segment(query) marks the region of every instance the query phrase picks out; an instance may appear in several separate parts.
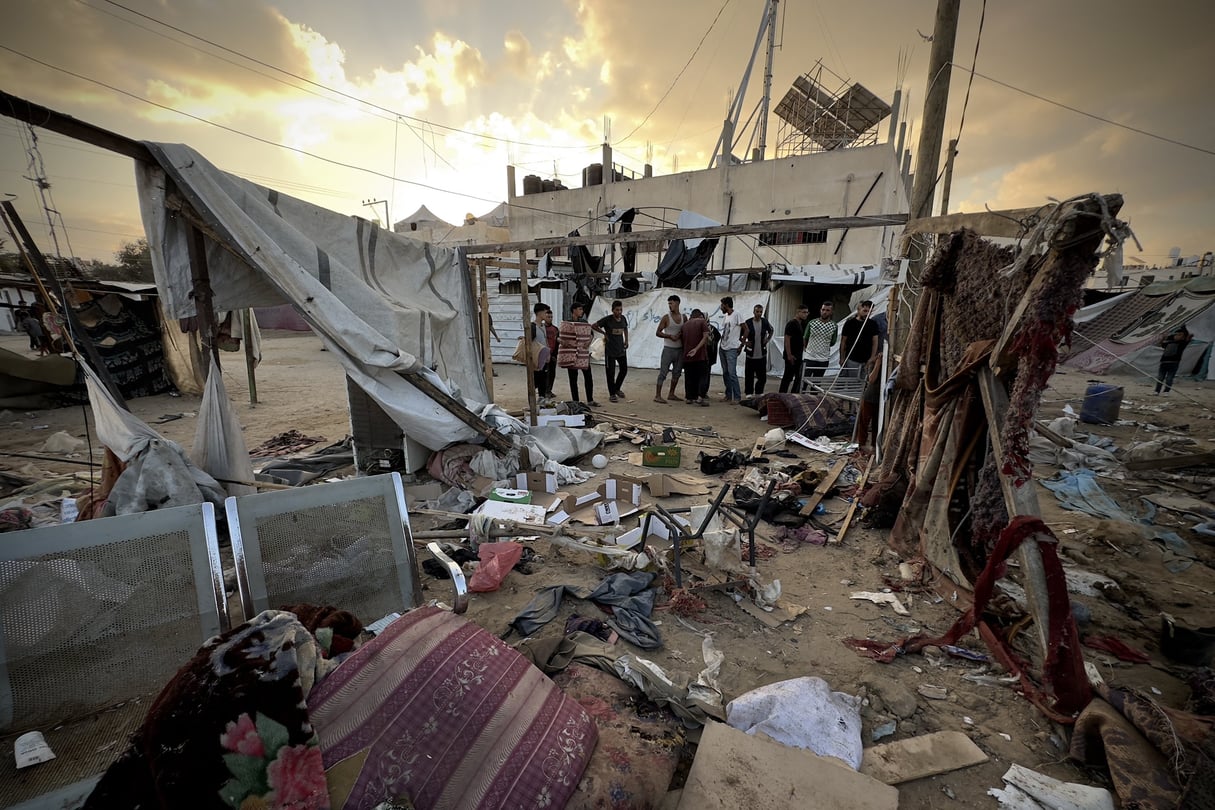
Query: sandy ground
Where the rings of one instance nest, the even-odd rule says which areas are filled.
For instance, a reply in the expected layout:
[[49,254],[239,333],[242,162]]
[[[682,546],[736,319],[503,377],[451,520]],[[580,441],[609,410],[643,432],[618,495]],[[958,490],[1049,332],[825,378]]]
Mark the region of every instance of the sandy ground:
[[[759,685],[803,675],[821,676],[836,689],[872,698],[864,713],[867,746],[871,729],[902,710],[893,740],[937,730],[964,730],[991,758],[986,764],[900,786],[900,807],[995,806],[986,793],[1013,761],[1065,780],[1105,785],[1104,777],[1069,762],[1059,734],[1029,703],[1005,686],[986,686],[963,680],[962,675],[983,671],[982,665],[956,659],[911,655],[886,666],[860,657],[840,643],[845,636],[892,640],[917,631],[944,632],[958,615],[948,601],[934,603],[928,594],[907,596],[911,616],[896,616],[890,608],[848,599],[853,590],[880,590],[884,577],[897,577],[898,558],[886,546],[884,533],[853,525],[841,546],[805,547],[758,563],[763,576],[781,580],[785,599],[808,608],[797,620],[771,630],[737,607],[728,594],[706,591],[707,610],[683,623],[663,609],[654,614],[666,644],[650,656],[667,670],[692,675],[701,669],[701,632],[709,632],[726,657],[720,681],[727,700]],[[1060,537],[1067,557],[1120,583],[1119,597],[1076,597],[1093,615],[1088,631],[1113,634],[1152,656],[1151,665],[1126,665],[1092,649],[1084,652],[1112,682],[1160,691],[1163,701],[1179,706],[1188,693],[1175,668],[1157,652],[1158,613],[1163,610],[1202,626],[1215,625],[1213,548],[1187,529],[1198,520],[1161,510],[1157,524],[1173,526],[1197,549],[1201,561],[1177,576],[1162,566],[1160,549],[1133,527],[1061,510],[1052,494],[1037,486],[1043,515]],[[289,428],[335,441],[349,432],[343,377],[335,360],[311,334],[265,332],[264,362],[257,372],[260,404],[249,406],[244,368],[234,354],[223,375],[251,447]],[[711,426],[727,445],[746,451],[767,428],[754,411],[719,402],[706,409],[652,403],[654,371],[634,369],[624,385],[630,400],[611,405],[601,389],[602,413],[683,426]],[[529,577],[513,572],[498,592],[473,597],[468,616],[498,634],[541,586],[559,583],[594,585],[605,573],[589,557],[536,542],[542,560]],[[1121,377],[1112,379],[1127,386],[1122,417],[1194,438],[1202,450],[1211,450],[1214,387],[1186,381],[1168,399],[1151,397],[1147,383]],[[74,407],[9,415],[0,425],[0,451],[36,453],[49,435],[61,429],[82,438],[87,430],[82,408]],[[1124,480],[1101,480],[1123,508],[1138,510],[1140,496],[1156,492],[1177,492],[1210,501],[1211,478],[1193,475],[1137,478],[1128,473]],[[131,410],[149,423],[177,413],[184,417],[154,426],[165,435],[188,446],[193,440],[198,398],[163,396],[134,400]],[[1047,394],[1039,416],[1052,420],[1068,402],[1078,411],[1088,375],[1059,373]],[[509,411],[526,406],[523,374],[517,366],[501,366],[495,381],[495,399]],[[0,469],[34,478],[43,474],[81,472],[81,466],[0,457]],[[1161,434],[1141,424],[1096,429],[1122,445]],[[945,701],[918,696],[917,687],[930,684],[948,689]],[[844,499],[825,500],[828,519],[839,520],[848,507]],[[696,447],[684,444],[683,470],[696,473]],[[430,595],[446,599],[447,584],[424,578]],[[575,606],[567,606],[545,632],[558,632]],[[798,455],[825,469],[825,457],[800,448]],[[0,337],[0,345],[22,351],[24,337]],[[607,471],[628,474],[639,469],[615,459]],[[605,452],[618,456],[634,448],[616,443]],[[415,516],[414,528],[430,528],[436,520]],[[1037,478],[1052,477],[1054,469],[1038,468]],[[982,644],[972,636],[963,643],[982,651]],[[596,369],[596,385],[602,389],[602,369]],[[713,391],[721,392],[720,377],[714,377]]]

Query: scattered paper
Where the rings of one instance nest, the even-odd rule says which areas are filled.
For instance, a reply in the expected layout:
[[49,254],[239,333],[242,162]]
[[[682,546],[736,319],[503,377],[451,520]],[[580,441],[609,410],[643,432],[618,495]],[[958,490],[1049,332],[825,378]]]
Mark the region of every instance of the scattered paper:
[[20,769],[55,759],[55,755],[45,741],[42,732],[32,731],[19,736],[14,743],[14,754],[17,768]]
[[865,592],[853,592],[850,596],[851,599],[858,600],[867,600],[879,605],[885,604],[889,604],[898,615],[909,615],[909,611],[905,607],[895,595],[891,593]]

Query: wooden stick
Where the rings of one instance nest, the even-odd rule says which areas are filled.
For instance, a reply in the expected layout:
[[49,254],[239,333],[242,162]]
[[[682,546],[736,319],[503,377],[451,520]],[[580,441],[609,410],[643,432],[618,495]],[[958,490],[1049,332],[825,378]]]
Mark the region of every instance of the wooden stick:
[[860,500],[861,495],[873,464],[872,456],[867,463],[862,475],[858,482],[856,489],[856,493],[853,498],[840,529],[834,538],[829,538],[828,543],[834,545],[841,543],[849,527]]
[[847,465],[847,459],[841,458],[835,461],[833,465],[822,479],[800,511],[801,516],[810,516],[833,486],[840,475]]
[[481,342],[483,369],[489,402],[494,403],[493,366],[491,342],[489,303],[487,288],[487,274],[485,260],[476,260],[479,290]]
[[522,332],[524,343],[526,378],[526,388],[528,395],[529,424],[535,427],[538,423],[538,406],[535,379],[536,366],[532,351],[531,344],[539,335],[533,336],[530,331],[537,328],[533,319],[530,305],[528,284],[529,276],[529,268],[524,251],[519,251],[520,271],[520,289],[522,309]]

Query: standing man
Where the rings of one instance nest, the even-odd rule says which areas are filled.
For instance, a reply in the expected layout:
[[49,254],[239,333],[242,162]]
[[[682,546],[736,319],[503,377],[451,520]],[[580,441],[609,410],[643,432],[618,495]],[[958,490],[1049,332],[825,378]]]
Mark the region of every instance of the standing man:
[[[669,312],[660,319],[655,335],[664,340],[654,402],[665,404],[668,399],[677,401],[681,399],[675,393],[677,383],[683,370],[682,327],[686,320],[680,310],[681,298],[677,295],[670,295],[667,300]],[[666,400],[662,395],[663,384],[670,369],[671,375],[670,389]]]
[[702,310],[694,309],[681,328],[682,332],[683,358],[685,374],[685,397],[688,404],[697,404],[707,407],[709,402],[705,394],[707,386],[708,363],[709,325]]
[[764,316],[764,309],[762,305],[756,305],[753,309],[753,318],[742,324],[742,341],[745,352],[745,381],[744,392],[748,397],[762,394],[766,384],[767,352],[768,344],[774,334],[772,326]]
[[873,306],[872,301],[863,301],[858,307],[857,312],[845,321],[841,331],[840,344],[840,368],[854,370],[851,376],[861,376],[860,370],[878,353],[880,334],[876,325],[870,319]]
[[[547,397],[552,386],[552,380],[549,374],[549,370],[553,358],[551,345],[547,353],[543,353],[537,359],[534,374],[534,382],[538,397],[543,398]],[[533,308],[534,314],[534,321],[531,327],[530,341],[548,345],[547,332],[546,328],[552,317],[551,308],[545,303],[536,303]]]
[[628,372],[627,353],[629,339],[627,319],[623,315],[623,302],[618,299],[612,302],[611,314],[602,318],[592,325],[592,330],[605,336],[605,374],[611,402],[616,402],[624,398],[622,384]]
[[596,408],[600,404],[594,401],[589,349],[592,336],[592,328],[584,316],[586,306],[577,300],[571,307],[569,319],[562,322],[559,332],[558,365],[567,369],[572,398],[576,402],[580,402],[577,374],[581,370],[587,396],[587,404]]
[[1166,396],[1170,391],[1181,362],[1184,351],[1191,339],[1191,335],[1185,326],[1181,326],[1172,334],[1164,338],[1160,345],[1163,349],[1159,365],[1155,389],[1155,395],[1161,395],[1163,385],[1163,392]]
[[811,377],[822,377],[829,365],[832,346],[836,343],[838,336],[838,328],[833,319],[833,302],[825,301],[820,306],[820,316],[808,323],[805,330],[805,366]]
[[734,309],[732,296],[720,298],[720,309],[725,316],[722,323],[719,347],[723,380],[725,387],[724,401],[740,401],[741,395],[737,372],[737,362],[739,350],[741,346],[741,330],[742,318]]
[[557,360],[559,344],[559,329],[553,322],[553,314],[551,308],[545,305],[546,317],[544,325],[545,341],[550,351],[549,358],[546,368],[546,375],[545,379],[547,386],[543,396],[548,399],[555,399],[553,388],[557,371]]
[[779,388],[779,393],[801,393],[803,368],[804,330],[809,311],[804,303],[797,307],[795,318],[789,321],[785,328],[783,357],[785,368]]
[[37,350],[40,357],[50,352],[45,348],[44,334],[41,323],[31,312],[25,312],[20,322],[20,328],[27,333],[29,340],[31,350]]

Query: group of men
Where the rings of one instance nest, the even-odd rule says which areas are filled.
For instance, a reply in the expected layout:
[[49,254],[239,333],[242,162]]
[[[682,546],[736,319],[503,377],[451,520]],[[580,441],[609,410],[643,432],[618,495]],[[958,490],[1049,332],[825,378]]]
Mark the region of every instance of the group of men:
[[[654,335],[664,342],[653,401],[662,404],[681,400],[693,405],[708,406],[712,364],[720,357],[724,387],[722,401],[732,402],[763,393],[767,381],[768,346],[775,333],[760,304],[755,306],[748,320],[735,310],[732,296],[720,298],[721,328],[711,325],[705,312],[695,308],[685,317],[679,295],[668,296],[668,311],[659,321]],[[610,314],[590,324],[585,317],[585,303],[575,301],[560,328],[553,325],[553,312],[547,304],[535,304],[532,339],[548,346],[545,362],[536,371],[535,386],[541,397],[552,398],[557,367],[566,368],[573,401],[581,401],[578,380],[581,371],[587,404],[595,406],[589,348],[593,333],[603,335],[606,379],[610,402],[624,400],[623,384],[628,372],[629,325],[623,314],[623,301],[613,300]],[[804,373],[821,377],[830,364],[831,352],[837,344],[841,369],[856,376],[875,377],[881,338],[878,328],[871,318],[873,302],[863,301],[854,316],[838,324],[833,318],[834,306],[830,300],[820,305],[819,317],[809,321],[809,307],[799,305],[794,318],[786,324],[783,339],[784,372],[778,391],[800,393]],[[740,352],[744,359],[744,382],[740,387],[737,364]],[[679,377],[684,377],[683,398],[676,394]],[[664,383],[670,383],[664,397]]]

